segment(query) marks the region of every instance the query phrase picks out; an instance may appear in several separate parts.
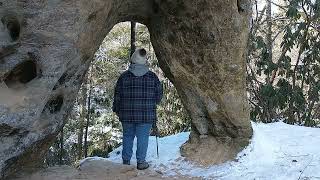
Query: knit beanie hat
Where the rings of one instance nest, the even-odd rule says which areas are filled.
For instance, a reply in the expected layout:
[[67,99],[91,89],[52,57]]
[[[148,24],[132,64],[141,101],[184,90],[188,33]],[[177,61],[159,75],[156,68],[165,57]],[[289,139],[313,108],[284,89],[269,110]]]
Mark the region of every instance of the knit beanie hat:
[[137,48],[139,49],[136,49],[134,53],[132,55],[130,59],[131,63],[140,64],[146,64],[147,61],[146,56],[146,50],[142,48]]

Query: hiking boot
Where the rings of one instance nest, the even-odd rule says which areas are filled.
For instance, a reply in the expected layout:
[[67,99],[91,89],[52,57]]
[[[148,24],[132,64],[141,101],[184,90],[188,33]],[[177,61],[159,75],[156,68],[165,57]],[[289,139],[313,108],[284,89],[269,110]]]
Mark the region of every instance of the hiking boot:
[[123,164],[126,165],[130,165],[130,160],[123,160]]
[[150,165],[146,162],[140,162],[142,163],[137,163],[137,169],[139,170],[143,170],[148,168],[149,166]]

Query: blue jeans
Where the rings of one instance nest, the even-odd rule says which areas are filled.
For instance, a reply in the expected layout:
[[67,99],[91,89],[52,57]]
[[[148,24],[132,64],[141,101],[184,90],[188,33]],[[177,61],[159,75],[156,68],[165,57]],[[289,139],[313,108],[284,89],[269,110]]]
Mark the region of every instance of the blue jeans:
[[141,163],[147,161],[145,160],[146,156],[148,147],[149,136],[152,125],[151,123],[122,123],[123,131],[123,140],[122,159],[125,161],[130,161],[130,160],[132,156],[133,150],[132,151],[134,138],[136,135],[137,139],[137,146],[136,155],[137,163]]

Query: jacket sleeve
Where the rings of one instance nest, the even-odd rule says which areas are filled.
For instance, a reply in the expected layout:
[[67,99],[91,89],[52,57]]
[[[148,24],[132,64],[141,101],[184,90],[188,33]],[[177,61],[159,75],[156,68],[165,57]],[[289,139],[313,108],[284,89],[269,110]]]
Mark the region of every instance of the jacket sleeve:
[[160,82],[158,77],[156,77],[156,85],[155,89],[156,93],[156,104],[159,104],[160,103],[163,96],[163,88],[161,82]]
[[121,89],[120,87],[122,83],[121,84],[122,78],[120,77],[117,82],[116,85],[114,93],[114,99],[112,108],[113,112],[114,112],[118,115],[119,114],[120,98],[121,100],[120,95],[120,89]]

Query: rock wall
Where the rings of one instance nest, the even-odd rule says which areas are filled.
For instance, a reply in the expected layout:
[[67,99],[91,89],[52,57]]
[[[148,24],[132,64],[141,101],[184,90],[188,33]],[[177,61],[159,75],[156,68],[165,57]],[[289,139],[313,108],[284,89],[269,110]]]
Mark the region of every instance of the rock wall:
[[250,5],[249,0],[218,0],[214,1],[208,0],[85,0],[52,0],[48,1],[38,0],[0,0],[0,145],[0,177],[3,178],[21,171],[28,171],[39,167],[48,148],[65,123],[84,76],[89,66],[95,52],[105,36],[115,24],[123,21],[134,20],[145,24],[150,31],[151,39],[161,66],[165,73],[175,85],[192,119],[193,125],[189,142],[184,145],[182,149],[183,154],[189,158],[205,164],[212,163],[219,163],[234,157],[243,147],[247,145],[252,133],[248,113],[245,88],[245,52],[250,12]]

